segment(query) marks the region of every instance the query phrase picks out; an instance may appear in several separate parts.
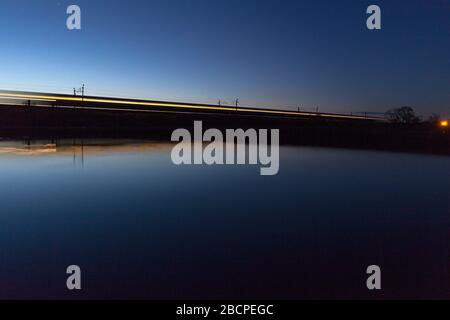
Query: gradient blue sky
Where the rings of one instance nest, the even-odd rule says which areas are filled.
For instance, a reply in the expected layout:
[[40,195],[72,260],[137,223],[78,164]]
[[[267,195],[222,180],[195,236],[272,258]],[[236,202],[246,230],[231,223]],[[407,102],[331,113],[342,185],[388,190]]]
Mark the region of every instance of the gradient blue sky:
[[[0,33],[2,41],[0,53],[0,89],[20,89],[71,93],[73,87],[86,83],[87,94],[191,101],[215,103],[220,99],[230,102],[238,96],[242,105],[268,107],[313,109],[317,105],[324,111],[336,112],[381,111],[404,105],[411,105],[424,115],[434,112],[450,117],[450,0],[371,0],[317,0],[313,1],[209,0],[78,0],[68,1],[46,0],[0,0]],[[82,31],[66,30],[66,7],[76,3],[82,8]],[[369,31],[366,27],[366,8],[371,4],[378,4],[382,10],[382,31]]]

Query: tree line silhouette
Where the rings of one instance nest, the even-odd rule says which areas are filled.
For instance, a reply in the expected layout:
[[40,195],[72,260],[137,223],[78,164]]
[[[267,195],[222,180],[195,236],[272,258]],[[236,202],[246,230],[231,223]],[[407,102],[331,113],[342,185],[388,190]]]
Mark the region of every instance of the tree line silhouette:
[[413,108],[409,106],[403,106],[403,107],[392,109],[386,112],[385,116],[391,123],[400,124],[413,124],[426,123],[430,124],[435,125],[439,124],[443,119],[440,115],[432,114],[428,119],[424,120],[419,116],[418,116]]

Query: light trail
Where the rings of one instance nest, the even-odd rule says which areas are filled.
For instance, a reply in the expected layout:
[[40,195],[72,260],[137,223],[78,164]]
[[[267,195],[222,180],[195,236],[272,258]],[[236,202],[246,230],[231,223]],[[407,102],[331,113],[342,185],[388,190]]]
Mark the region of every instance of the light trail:
[[[219,106],[191,104],[163,102],[137,101],[115,98],[86,97],[44,94],[34,93],[27,94],[21,93],[9,93],[0,92],[0,98],[32,100],[54,102],[62,101],[67,102],[96,103],[134,106],[147,107],[162,107],[182,109],[221,111],[263,114],[273,115],[296,116],[302,116],[320,118],[329,118],[350,119],[383,121],[382,118],[358,116],[320,113],[310,113],[290,111],[261,109],[251,108]],[[122,110],[117,108],[94,108],[97,109],[101,109]],[[122,111],[134,111],[136,110],[123,108]],[[146,110],[137,110],[141,112]],[[87,109],[92,107],[84,107]]]
[[[1,93],[0,95],[0,99],[18,100],[23,101],[24,99],[25,98],[13,97],[9,97],[7,96],[3,97]],[[56,102],[56,100],[52,99],[44,99],[36,98],[31,100],[36,101],[43,101]],[[26,99],[24,100],[28,100],[30,99]]]

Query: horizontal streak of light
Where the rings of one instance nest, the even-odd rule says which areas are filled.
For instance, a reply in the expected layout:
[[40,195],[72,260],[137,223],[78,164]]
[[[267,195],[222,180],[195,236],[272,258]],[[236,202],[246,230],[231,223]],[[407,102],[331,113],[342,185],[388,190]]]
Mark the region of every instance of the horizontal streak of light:
[[[67,109],[71,109],[92,110],[98,110],[103,111],[101,110],[110,111],[118,111],[133,112],[137,112],[158,113],[165,113],[169,112],[174,113],[179,113],[188,114],[188,112],[167,111],[157,110],[128,109],[124,108],[117,108],[97,107],[87,107],[67,106],[56,106],[56,108]],[[50,106],[46,106],[44,107],[52,108],[54,108]]]
[[[4,99],[17,100],[23,100],[23,98],[15,97],[5,96],[1,96],[4,94],[0,94],[0,99]],[[47,99],[35,98],[31,100],[38,101],[43,101],[56,102],[56,100],[52,99]]]
[[66,101],[102,103],[130,105],[143,106],[164,107],[178,108],[191,109],[212,110],[227,111],[240,112],[259,113],[279,115],[284,115],[318,117],[353,119],[357,119],[362,120],[362,119],[373,120],[382,120],[379,118],[355,116],[339,115],[316,113],[306,113],[290,111],[285,111],[267,110],[243,108],[223,107],[205,106],[186,104],[156,103],[158,102],[141,102],[125,100],[117,100],[94,98],[70,97],[64,97],[41,95],[34,95],[14,94],[0,93],[0,97],[10,97],[28,99],[48,99],[51,101],[59,100]]

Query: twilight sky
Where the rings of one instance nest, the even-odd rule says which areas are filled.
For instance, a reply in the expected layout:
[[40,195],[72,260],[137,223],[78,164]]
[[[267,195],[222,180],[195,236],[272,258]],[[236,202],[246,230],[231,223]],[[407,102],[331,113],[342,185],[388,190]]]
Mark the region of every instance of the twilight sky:
[[[383,111],[404,105],[411,105],[423,116],[433,112],[450,117],[450,0],[321,0],[273,1],[251,0],[47,0],[0,0],[0,88],[71,93],[74,87],[86,83],[86,94],[217,103],[219,99],[230,102],[238,96],[244,106],[314,109],[318,105],[322,111],[336,112]],[[71,4],[80,5],[82,12],[82,31],[69,31],[66,27],[66,7]],[[369,31],[366,27],[366,9],[373,3],[382,8],[382,31]]]

